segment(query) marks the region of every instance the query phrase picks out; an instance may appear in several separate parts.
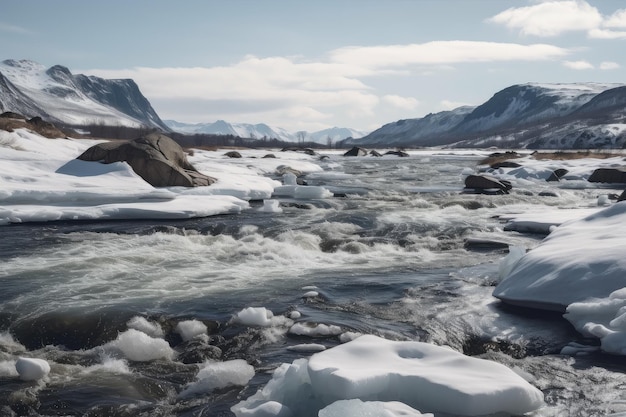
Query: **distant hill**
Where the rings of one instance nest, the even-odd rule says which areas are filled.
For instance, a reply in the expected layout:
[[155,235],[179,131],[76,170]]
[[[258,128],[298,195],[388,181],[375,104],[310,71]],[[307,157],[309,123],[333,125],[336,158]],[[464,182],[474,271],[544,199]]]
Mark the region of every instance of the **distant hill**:
[[0,63],[0,112],[11,111],[29,117],[39,116],[51,122],[74,126],[98,125],[157,128],[165,131],[169,130],[140,91],[136,83],[129,79],[120,79],[110,80],[97,77],[71,73],[68,68],[58,65],[46,69],[43,65],[27,60],[5,60]]
[[351,139],[343,141],[343,145],[353,145],[385,147],[405,147],[446,145],[458,147],[506,147],[551,148],[555,149],[616,148],[626,147],[626,86],[621,84],[580,83],[568,84],[546,84],[530,83],[508,87],[498,92],[488,101],[477,107],[461,107],[454,110],[431,114],[422,118],[403,120],[387,124],[358,140]]
[[331,128],[310,133],[308,132],[290,132],[284,129],[277,127],[271,127],[266,124],[231,123],[221,120],[211,123],[201,123],[193,124],[183,123],[172,120],[165,120],[164,123],[173,131],[185,134],[200,134],[231,135],[246,138],[261,139],[265,138],[270,139],[277,139],[287,142],[313,142],[326,145],[329,140],[335,143],[350,137],[355,138],[363,137],[366,133],[347,128]]

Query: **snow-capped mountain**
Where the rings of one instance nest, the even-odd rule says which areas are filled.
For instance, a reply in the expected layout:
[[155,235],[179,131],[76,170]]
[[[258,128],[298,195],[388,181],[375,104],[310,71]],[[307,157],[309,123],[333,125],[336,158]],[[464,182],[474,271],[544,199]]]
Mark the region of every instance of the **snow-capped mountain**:
[[402,120],[385,125],[359,140],[347,140],[344,144],[358,144],[372,146],[425,146],[448,145],[475,147],[497,146],[504,147],[563,148],[620,147],[626,144],[626,128],[626,87],[622,84],[581,83],[569,84],[546,84],[531,83],[512,86],[498,92],[488,101],[474,108],[462,107],[451,111],[431,114],[419,119]]
[[297,142],[301,141],[327,144],[330,139],[333,143],[350,137],[355,138],[363,137],[366,133],[357,131],[353,129],[336,127],[310,133],[306,132],[290,132],[284,129],[277,127],[271,127],[266,124],[229,123],[223,120],[219,120],[213,123],[206,123],[190,124],[179,122],[172,120],[165,120],[164,122],[171,130],[185,134],[200,134],[231,135],[245,138],[266,139],[276,139],[287,142]]
[[168,130],[133,80],[127,79],[110,80],[79,74],[74,75],[65,67],[57,65],[47,69],[41,64],[27,60],[5,60],[0,63],[0,110],[18,113],[28,117],[39,116],[49,121],[76,126],[98,124],[114,126],[140,127],[145,126]]

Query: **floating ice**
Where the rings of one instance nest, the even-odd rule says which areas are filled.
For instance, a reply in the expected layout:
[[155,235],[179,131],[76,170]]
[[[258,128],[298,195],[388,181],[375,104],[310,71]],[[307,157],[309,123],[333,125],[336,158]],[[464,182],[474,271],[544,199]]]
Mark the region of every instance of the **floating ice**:
[[308,291],[301,296],[304,298],[314,298],[319,296],[319,292],[315,291]]
[[264,204],[258,211],[269,213],[280,213],[283,211],[278,200],[264,200]]
[[494,362],[465,356],[448,348],[417,342],[393,342],[374,336],[363,336],[353,341],[313,355],[309,360],[299,359],[290,364],[284,364],[277,368],[270,382],[250,398],[232,407],[235,416],[265,416],[269,414],[255,413],[267,402],[277,402],[290,409],[294,416],[305,417],[322,416],[322,412],[335,413],[345,410],[343,403],[331,404],[344,400],[381,401],[387,404],[366,404],[363,412],[370,412],[380,406],[385,410],[400,414],[412,410],[399,404],[389,402],[400,402],[416,410],[467,416],[473,416],[498,413],[523,414],[536,410],[544,405],[542,393],[509,368]]
[[15,368],[21,380],[32,381],[39,380],[47,376],[50,372],[50,367],[49,363],[45,360],[36,358],[30,358],[20,357],[15,364]]
[[207,330],[208,330],[206,325],[200,321],[196,320],[186,320],[178,323],[175,329],[176,333],[180,334],[183,340],[187,341],[197,337],[207,336]]
[[149,361],[159,359],[170,359],[174,356],[174,352],[169,345],[167,341],[158,338],[154,338],[140,331],[134,329],[130,329],[118,335],[117,339],[105,345],[104,348],[113,348],[122,352],[124,356],[133,361]]
[[264,307],[247,307],[237,313],[236,318],[240,323],[249,326],[259,326],[266,327],[272,324],[271,318],[273,317],[273,313],[269,310]]
[[128,327],[142,332],[152,337],[163,337],[164,333],[161,327],[158,323],[149,321],[145,318],[140,316],[135,316],[128,321],[127,324]]
[[326,346],[319,344],[312,343],[308,344],[301,344],[290,346],[286,349],[293,351],[304,352],[320,352],[326,350]]
[[245,386],[255,374],[254,367],[250,365],[245,361],[241,359],[237,359],[223,362],[206,362],[196,376],[197,381],[190,384],[179,396],[185,397],[201,393],[207,393],[216,389],[225,388],[229,386]]
[[340,335],[343,331],[339,326],[333,325],[328,325],[321,323],[320,324],[303,322],[299,322],[294,324],[289,330],[289,333],[297,335],[313,337],[328,336]]

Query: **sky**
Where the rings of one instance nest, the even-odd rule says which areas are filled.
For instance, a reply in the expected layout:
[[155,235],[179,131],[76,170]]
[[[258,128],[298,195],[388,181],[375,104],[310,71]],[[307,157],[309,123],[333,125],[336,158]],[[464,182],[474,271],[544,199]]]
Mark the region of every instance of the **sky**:
[[47,66],[64,65],[73,72],[109,78],[133,78],[161,118],[190,123],[208,123],[220,120],[236,123],[263,123],[293,131],[314,131],[337,126],[369,131],[391,122],[468,105],[479,105],[505,87],[529,82],[552,83],[593,82],[626,84],[626,4],[621,0],[379,0],[235,0],[227,1],[205,0],[111,0],[103,1],[65,0],[24,0],[0,2],[1,59],[29,59]]

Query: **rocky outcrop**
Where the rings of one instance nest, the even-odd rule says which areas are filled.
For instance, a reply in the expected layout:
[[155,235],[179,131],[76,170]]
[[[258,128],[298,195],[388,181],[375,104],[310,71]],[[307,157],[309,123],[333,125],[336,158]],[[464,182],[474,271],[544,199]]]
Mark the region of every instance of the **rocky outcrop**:
[[349,150],[350,151],[345,152],[343,156],[347,157],[358,156],[366,156],[368,152],[367,151],[366,149],[360,147],[354,146],[354,147]]
[[552,174],[545,180],[548,182],[557,182],[570,171],[566,170],[568,169],[560,168],[559,168],[554,170]]
[[498,192],[507,193],[512,187],[510,182],[505,180],[501,180],[491,176],[485,175],[469,175],[465,180],[465,187],[468,189],[472,189],[481,192],[489,192],[489,190],[495,190]]
[[388,151],[384,154],[387,155],[391,155],[401,157],[408,157],[409,155],[409,154],[403,151],[397,150],[399,151]]
[[608,183],[626,183],[626,168],[600,168],[596,169],[588,179],[589,182]]
[[80,155],[77,159],[88,161],[97,161],[105,163],[110,163],[123,161],[128,163],[136,173],[147,182],[156,187],[179,186],[191,187],[211,185],[217,180],[200,173],[189,163],[183,150],[178,144],[169,137],[156,133],[152,133],[130,141],[118,141],[104,142],[93,146]]

